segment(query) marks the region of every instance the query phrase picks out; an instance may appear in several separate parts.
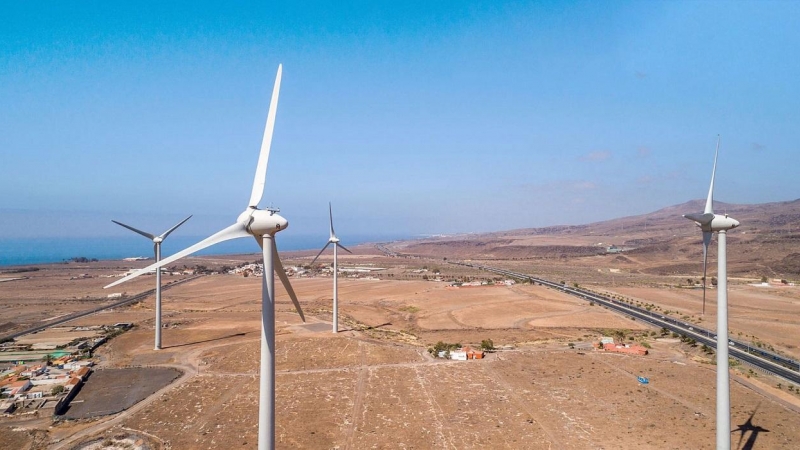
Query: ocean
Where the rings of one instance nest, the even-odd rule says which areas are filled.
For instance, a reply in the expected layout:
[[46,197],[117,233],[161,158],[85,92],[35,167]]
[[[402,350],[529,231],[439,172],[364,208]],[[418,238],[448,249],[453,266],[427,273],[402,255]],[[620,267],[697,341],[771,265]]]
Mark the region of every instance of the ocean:
[[[116,260],[129,257],[153,257],[153,244],[143,237],[134,235],[122,237],[75,238],[36,238],[0,239],[0,267],[62,262],[77,257],[95,258],[99,260]],[[320,249],[326,242],[328,236],[320,235],[285,235],[279,234],[276,239],[279,251],[307,250]],[[253,238],[243,238],[221,243],[196,253],[198,255],[243,254],[259,253],[260,249]],[[162,245],[162,257],[168,256],[202,240],[205,236],[171,236]],[[371,242],[387,242],[405,238],[401,236],[382,235],[363,235],[342,238],[342,244],[349,248],[359,244]]]

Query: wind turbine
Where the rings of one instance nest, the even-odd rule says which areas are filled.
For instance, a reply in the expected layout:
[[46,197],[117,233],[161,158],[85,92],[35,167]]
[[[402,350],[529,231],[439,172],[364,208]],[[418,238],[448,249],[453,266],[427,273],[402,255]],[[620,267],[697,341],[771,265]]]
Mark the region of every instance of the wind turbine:
[[326,244],[311,262],[312,265],[327,248],[330,244],[334,244],[333,250],[334,254],[333,263],[333,333],[338,333],[338,247],[352,254],[352,252],[340,244],[340,240],[336,237],[333,226],[332,219],[332,210],[330,202],[329,204],[330,232],[330,237]]
[[266,174],[279,94],[282,68],[279,64],[274,86],[251,195],[247,208],[238,217],[234,224],[187,248],[165,259],[106,286],[108,288],[136,277],[150,270],[156,269],[183,257],[223,241],[251,236],[255,238],[262,250],[264,265],[262,281],[262,319],[258,450],[274,449],[275,445],[275,306],[274,273],[277,273],[301,318],[305,322],[302,310],[282,265],[275,242],[275,234],[288,227],[288,221],[279,215],[277,209],[258,209],[258,205],[263,195]]
[[728,230],[738,227],[740,223],[727,215],[713,214],[713,191],[719,145],[720,140],[718,136],[710,187],[703,214],[687,214],[682,216],[693,221],[700,227],[703,233],[704,257],[704,274],[706,264],[707,250],[713,232],[718,232],[718,287],[717,348],[716,363],[717,367],[716,418],[716,441],[718,450],[730,450],[730,385],[728,363],[728,324],[726,243]]
[[[155,263],[159,263],[161,259],[161,243],[176,229],[191,218],[191,215],[165,232],[158,236],[142,231],[130,226],[114,220],[112,222],[150,239],[154,244]],[[161,274],[160,267],[156,272],[156,299],[155,303],[156,307],[155,316],[156,314],[155,331],[155,343],[154,350],[161,350]]]

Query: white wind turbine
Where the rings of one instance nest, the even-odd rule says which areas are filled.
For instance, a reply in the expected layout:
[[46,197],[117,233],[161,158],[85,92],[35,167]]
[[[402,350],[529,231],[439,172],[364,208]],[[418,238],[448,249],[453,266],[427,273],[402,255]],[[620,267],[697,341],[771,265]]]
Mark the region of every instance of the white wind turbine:
[[332,219],[332,210],[330,202],[329,204],[330,232],[329,239],[327,243],[311,262],[311,266],[327,248],[330,244],[334,244],[333,251],[334,252],[333,259],[333,324],[332,329],[333,333],[338,333],[338,247],[352,254],[352,252],[340,244],[340,240],[336,237],[333,226]]
[[258,209],[258,205],[263,195],[264,186],[280,88],[282,65],[279,65],[275,82],[251,195],[247,208],[239,216],[234,224],[216,233],[202,241],[167,258],[106,286],[108,288],[170,263],[178,259],[223,241],[251,236],[255,237],[262,249],[264,264],[262,283],[262,318],[258,450],[274,449],[275,445],[275,295],[273,274],[277,273],[301,318],[305,322],[302,310],[281,263],[275,243],[275,234],[288,226],[288,221],[279,215],[276,209]]
[[714,214],[712,206],[713,200],[713,191],[719,144],[719,136],[715,155],[711,183],[704,212],[700,214],[687,214],[682,217],[695,221],[703,233],[704,257],[704,284],[707,251],[713,231],[718,233],[718,303],[716,373],[717,377],[716,406],[716,441],[718,450],[730,450],[730,387],[728,357],[728,322],[726,240],[728,230],[738,227],[740,223],[726,214],[722,215]]
[[[159,263],[161,259],[161,243],[176,229],[191,218],[191,215],[165,232],[158,236],[142,231],[130,226],[114,220],[111,221],[117,224],[150,239],[154,244],[155,263]],[[156,272],[156,288],[155,313],[156,317],[155,328],[155,343],[154,350],[161,350],[161,274],[162,276],[160,267]]]

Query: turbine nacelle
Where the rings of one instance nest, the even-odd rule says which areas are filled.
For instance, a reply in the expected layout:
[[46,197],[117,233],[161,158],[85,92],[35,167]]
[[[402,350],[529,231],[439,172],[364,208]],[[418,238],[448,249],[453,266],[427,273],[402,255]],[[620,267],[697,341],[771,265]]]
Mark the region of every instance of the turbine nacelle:
[[740,222],[728,216],[727,214],[723,215],[719,215],[715,214],[715,216],[711,223],[711,231],[720,231],[733,229],[739,226]]
[[273,210],[261,210],[253,208],[249,208],[238,217],[237,222],[244,224],[246,231],[255,237],[260,238],[266,235],[274,236],[278,232],[288,227],[288,220],[278,214]]
[[740,225],[739,221],[728,216],[727,214],[723,215],[708,213],[704,214],[687,214],[682,217],[684,217],[695,222],[704,232],[714,232],[725,231],[736,228]]
[[340,240],[336,235],[333,227],[332,212],[332,208],[329,202],[329,220],[330,230],[329,239],[326,244],[318,254],[314,258],[311,263],[313,265],[319,257],[325,250],[329,245],[334,244],[334,249],[338,247],[352,254],[352,252],[341,244],[340,245]]

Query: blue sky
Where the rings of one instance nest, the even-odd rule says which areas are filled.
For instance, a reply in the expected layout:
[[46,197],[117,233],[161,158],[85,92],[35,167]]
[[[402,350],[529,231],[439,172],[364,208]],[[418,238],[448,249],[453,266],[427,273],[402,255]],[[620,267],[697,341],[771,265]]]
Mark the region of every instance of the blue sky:
[[130,233],[110,223],[112,218],[157,231],[190,214],[196,215],[181,232],[200,237],[232,223],[247,204],[276,68],[284,63],[283,82],[263,205],[277,205],[290,222],[288,233],[327,235],[327,202],[333,202],[337,233],[401,235],[490,231],[557,224],[574,224],[644,213],[706,195],[717,133],[722,135],[716,199],[734,204],[795,200],[800,113],[800,4],[793,2],[334,2],[191,2],[1,2],[0,16],[0,237],[116,235]]

